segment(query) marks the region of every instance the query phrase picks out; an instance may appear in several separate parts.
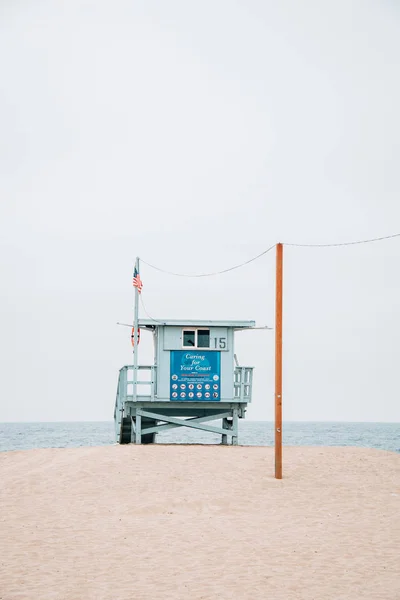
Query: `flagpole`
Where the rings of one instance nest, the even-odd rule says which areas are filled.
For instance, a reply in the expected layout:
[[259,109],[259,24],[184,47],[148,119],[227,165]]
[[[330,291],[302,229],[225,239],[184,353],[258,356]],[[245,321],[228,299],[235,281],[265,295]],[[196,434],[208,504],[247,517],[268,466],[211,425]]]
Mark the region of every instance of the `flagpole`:
[[[133,401],[137,401],[137,392],[138,370],[138,347],[139,331],[138,327],[139,305],[139,291],[137,286],[135,286],[134,318],[134,337],[133,360]],[[137,257],[135,264],[135,270],[139,275],[139,257]]]

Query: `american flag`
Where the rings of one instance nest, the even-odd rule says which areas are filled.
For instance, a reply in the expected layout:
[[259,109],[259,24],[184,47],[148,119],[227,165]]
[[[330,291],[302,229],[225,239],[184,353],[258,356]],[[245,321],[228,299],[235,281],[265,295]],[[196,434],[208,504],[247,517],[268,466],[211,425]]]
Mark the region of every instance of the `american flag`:
[[139,294],[141,293],[143,286],[143,284],[141,280],[140,275],[135,267],[133,275],[133,286],[136,287],[137,287]]

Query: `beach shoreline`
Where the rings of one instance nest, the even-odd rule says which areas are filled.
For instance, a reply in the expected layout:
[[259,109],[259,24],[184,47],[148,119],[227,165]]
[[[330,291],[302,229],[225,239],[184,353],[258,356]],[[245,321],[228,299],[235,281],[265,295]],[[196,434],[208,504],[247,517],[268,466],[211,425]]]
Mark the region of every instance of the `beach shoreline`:
[[283,447],[283,480],[274,480],[274,448],[264,446],[156,445],[144,446],[113,446],[19,450],[0,453],[1,499],[0,541],[2,561],[0,593],[1,599],[115,600],[121,598],[190,599],[305,599],[344,600],[368,599],[397,600],[400,596],[398,552],[400,544],[400,456],[394,452],[352,447]]

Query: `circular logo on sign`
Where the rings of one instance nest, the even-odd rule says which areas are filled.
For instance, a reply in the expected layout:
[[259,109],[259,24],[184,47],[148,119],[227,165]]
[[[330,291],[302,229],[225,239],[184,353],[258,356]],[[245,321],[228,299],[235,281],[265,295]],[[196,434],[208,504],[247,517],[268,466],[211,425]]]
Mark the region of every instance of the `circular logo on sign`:
[[197,398],[201,398],[202,397],[202,393],[200,392],[199,392],[195,395],[197,395]]
[[205,387],[205,389],[209,390],[210,388],[210,384],[206,384]]
[[208,392],[206,392],[205,395],[206,398],[210,398],[210,393]]
[[179,377],[175,374],[172,375],[172,380],[176,381],[178,378]]
[[218,381],[219,380],[219,376],[218,375],[214,375],[213,378],[214,381]]
[[188,387],[191,391],[192,390],[194,389],[194,384],[189,384]]
[[218,390],[218,384],[213,384],[213,388],[214,390]]
[[193,398],[194,397],[194,393],[193,392],[189,392],[188,396],[190,397],[188,398]]
[[180,395],[181,398],[185,398],[186,397],[186,393],[185,392],[181,392]]
[[214,398],[218,398],[218,393],[216,392],[214,392],[213,395]]
[[186,385],[185,384],[181,384],[180,387],[182,390],[186,389]]
[[178,396],[177,392],[173,392],[172,395],[173,398],[176,398]]
[[172,389],[177,389],[178,385],[177,384],[173,384],[172,387]]
[[197,384],[197,389],[200,390],[202,389],[202,384]]

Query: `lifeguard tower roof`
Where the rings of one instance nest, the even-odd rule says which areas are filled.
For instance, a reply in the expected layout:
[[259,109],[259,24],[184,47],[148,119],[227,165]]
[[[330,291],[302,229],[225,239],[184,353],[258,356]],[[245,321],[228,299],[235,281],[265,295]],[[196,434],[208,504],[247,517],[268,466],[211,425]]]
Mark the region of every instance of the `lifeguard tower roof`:
[[218,321],[204,320],[160,319],[143,319],[139,318],[139,327],[154,326],[164,326],[187,327],[226,327],[236,329],[249,329],[254,328],[256,324],[255,321],[239,321],[217,320]]

